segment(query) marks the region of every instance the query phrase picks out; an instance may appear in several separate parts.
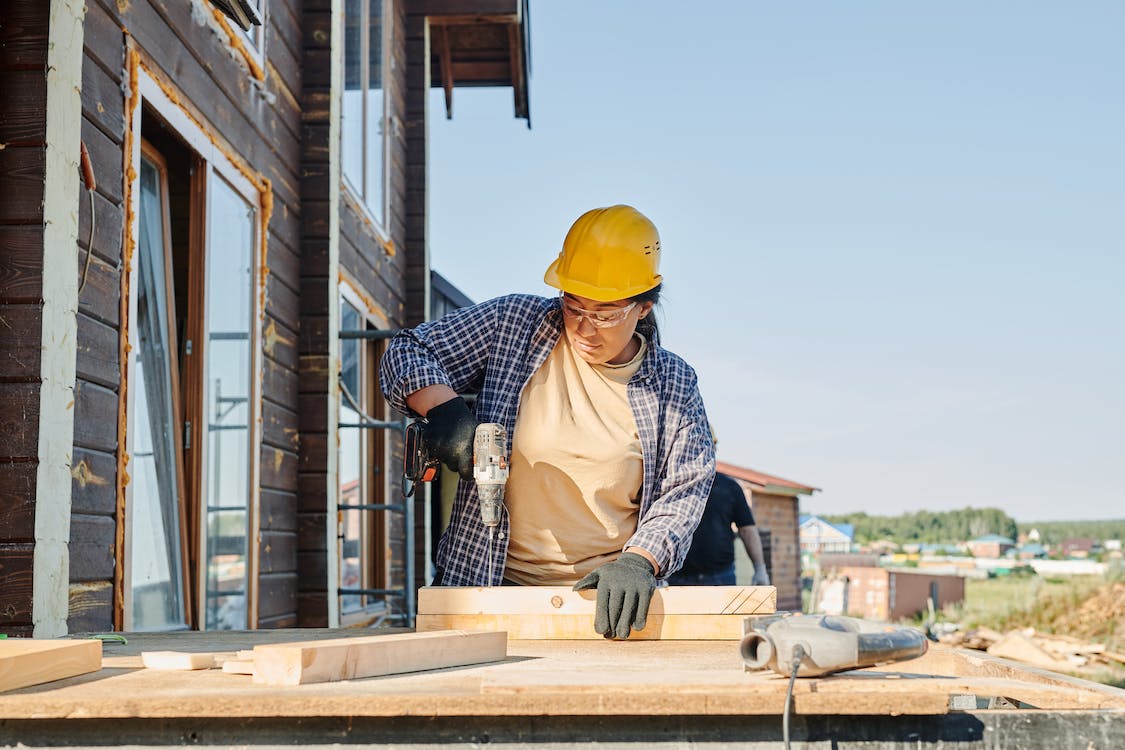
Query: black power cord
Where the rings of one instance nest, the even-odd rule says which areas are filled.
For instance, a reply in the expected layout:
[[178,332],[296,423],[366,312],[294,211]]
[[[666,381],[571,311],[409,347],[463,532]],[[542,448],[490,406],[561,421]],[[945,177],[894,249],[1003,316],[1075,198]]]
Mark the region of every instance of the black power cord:
[[783,737],[785,750],[790,750],[789,725],[789,718],[794,686],[798,671],[806,653],[802,645],[799,644],[793,647],[792,658],[792,670],[789,681],[784,705],[783,716]]

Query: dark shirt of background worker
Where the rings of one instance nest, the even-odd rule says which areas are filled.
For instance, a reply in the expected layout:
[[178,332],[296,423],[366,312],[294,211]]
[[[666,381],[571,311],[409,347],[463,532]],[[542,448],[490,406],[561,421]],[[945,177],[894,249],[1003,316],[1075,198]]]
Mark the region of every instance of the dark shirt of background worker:
[[754,566],[752,585],[769,585],[769,577],[766,568],[760,539],[753,515],[740,485],[731,477],[717,472],[701,521],[693,536],[690,548],[682,568],[667,579],[671,585],[736,585],[733,523]]

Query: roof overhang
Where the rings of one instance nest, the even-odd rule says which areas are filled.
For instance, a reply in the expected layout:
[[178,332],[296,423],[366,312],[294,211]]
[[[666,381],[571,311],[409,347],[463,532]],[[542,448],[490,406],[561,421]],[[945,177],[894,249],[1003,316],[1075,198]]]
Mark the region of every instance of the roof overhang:
[[427,17],[430,33],[430,50],[431,86],[444,89],[447,119],[452,117],[452,97],[454,87],[512,87],[515,117],[526,119],[530,129],[529,84],[530,32],[527,0],[425,0],[421,4]]

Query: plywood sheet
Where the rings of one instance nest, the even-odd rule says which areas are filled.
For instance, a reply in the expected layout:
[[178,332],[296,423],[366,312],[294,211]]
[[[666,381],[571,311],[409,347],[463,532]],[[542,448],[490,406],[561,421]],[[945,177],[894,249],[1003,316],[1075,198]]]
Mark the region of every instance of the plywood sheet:
[[336,681],[469,665],[502,660],[507,656],[507,635],[503,632],[454,630],[440,632],[399,634],[254,646],[254,683],[270,685],[291,685]]
[[[417,625],[419,632],[455,628],[505,629],[513,640],[586,640],[603,638],[593,627],[597,592],[590,590],[576,592],[567,587],[506,587],[427,587],[419,591]],[[630,640],[736,640],[741,638],[744,617],[753,614],[769,614],[776,611],[776,589],[772,587],[732,587],[664,587],[654,592],[645,629],[631,634]]]
[[43,683],[96,671],[101,668],[102,652],[102,642],[97,640],[55,640],[5,639],[0,641],[0,692]]

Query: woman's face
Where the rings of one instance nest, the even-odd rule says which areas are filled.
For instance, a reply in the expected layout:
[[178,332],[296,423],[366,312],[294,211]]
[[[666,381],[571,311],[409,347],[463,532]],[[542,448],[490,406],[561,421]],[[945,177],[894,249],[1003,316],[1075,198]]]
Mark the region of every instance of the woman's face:
[[[563,319],[568,342],[581,359],[591,364],[623,364],[636,355],[639,345],[633,338],[638,321],[650,313],[653,302],[634,303],[629,300],[602,302],[564,292],[562,296]],[[601,325],[596,325],[592,320],[598,320]]]

